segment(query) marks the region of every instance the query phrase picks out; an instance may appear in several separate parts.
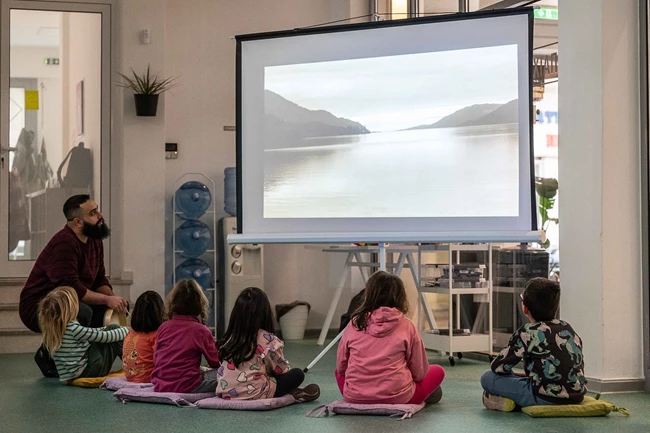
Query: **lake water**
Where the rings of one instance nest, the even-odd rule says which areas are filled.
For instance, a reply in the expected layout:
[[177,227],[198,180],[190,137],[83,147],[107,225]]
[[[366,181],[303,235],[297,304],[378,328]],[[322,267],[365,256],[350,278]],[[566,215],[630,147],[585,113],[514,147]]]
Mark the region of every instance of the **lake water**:
[[264,218],[334,218],[379,217],[485,217],[518,216],[519,172],[518,129],[516,124],[374,133],[361,135],[304,139],[300,147],[264,151]]

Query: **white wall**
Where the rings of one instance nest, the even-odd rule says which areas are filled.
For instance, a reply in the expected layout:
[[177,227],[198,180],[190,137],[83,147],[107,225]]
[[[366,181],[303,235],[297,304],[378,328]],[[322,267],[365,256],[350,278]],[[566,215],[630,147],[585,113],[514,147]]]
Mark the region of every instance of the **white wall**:
[[[643,377],[642,360],[642,341],[643,335],[641,277],[640,185],[639,106],[639,77],[638,2],[633,0],[605,0],[603,4],[603,15],[606,19],[603,26],[603,96],[605,115],[603,126],[603,213],[603,287],[604,321],[605,361],[604,378],[632,378]],[[622,330],[627,338],[621,338]]]
[[[181,85],[166,96],[165,125],[165,141],[179,143],[179,159],[167,160],[164,165],[166,192],[165,206],[168,216],[176,179],[188,172],[202,172],[216,182],[215,200],[218,218],[225,216],[223,209],[224,191],[223,169],[235,165],[235,133],[222,131],[225,125],[235,125],[235,41],[231,37],[235,35],[308,26],[349,17],[351,13],[367,14],[367,1],[292,0],[280,2],[268,0],[194,0],[190,8],[185,0],[166,0],[167,19],[164,32],[165,56],[165,75],[178,77]],[[318,249],[300,245],[277,245],[265,247],[265,288],[273,304],[302,300],[310,302],[313,308],[308,324],[308,328],[319,328],[322,324],[334,290],[329,289],[337,284],[342,268],[342,258],[332,258]],[[171,240],[172,221],[168,221],[165,235],[167,268],[164,283],[169,285],[171,272]],[[341,300],[333,326],[338,328],[338,316],[346,310],[351,296],[347,290]],[[151,32],[155,40],[161,38],[162,32]],[[162,141],[156,151],[163,158]],[[330,260],[333,260],[333,271],[330,277]]]
[[559,125],[559,183],[562,194],[560,241],[562,252],[562,317],[573,325],[584,341],[585,373],[588,377],[605,380],[642,378],[642,328],[640,245],[639,91],[638,69],[638,3],[632,0],[573,0],[561,2],[559,27],[561,67],[560,71],[559,110],[563,120]]
[[[122,228],[122,262],[127,275],[132,275],[131,301],[135,301],[140,294],[147,290],[157,290],[162,293],[164,278],[164,238],[165,166],[164,154],[165,130],[165,95],[160,99],[157,117],[136,117],[133,97],[130,91],[123,91],[122,135],[114,138],[114,176],[122,178],[122,185],[113,185],[115,196],[122,198],[112,203],[114,214],[119,213],[113,223]],[[152,71],[161,72],[165,71],[165,40],[164,36],[166,13],[164,0],[120,1],[120,33],[121,57],[118,71],[126,73],[132,68],[142,73],[150,63]],[[139,43],[139,30],[149,28],[153,37],[151,44],[145,45]]]

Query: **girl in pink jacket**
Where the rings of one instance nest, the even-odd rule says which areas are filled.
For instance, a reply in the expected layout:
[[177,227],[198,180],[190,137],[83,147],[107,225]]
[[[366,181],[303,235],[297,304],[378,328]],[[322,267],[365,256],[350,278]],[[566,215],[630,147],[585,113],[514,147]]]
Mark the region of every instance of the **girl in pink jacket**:
[[354,314],[343,335],[338,347],[335,375],[341,393],[346,401],[354,403],[414,404],[438,402],[443,394],[440,387],[445,375],[443,368],[438,365],[429,366],[423,342],[415,326],[405,315],[409,311],[404,284],[398,276],[379,270],[371,276],[366,285],[364,302]]

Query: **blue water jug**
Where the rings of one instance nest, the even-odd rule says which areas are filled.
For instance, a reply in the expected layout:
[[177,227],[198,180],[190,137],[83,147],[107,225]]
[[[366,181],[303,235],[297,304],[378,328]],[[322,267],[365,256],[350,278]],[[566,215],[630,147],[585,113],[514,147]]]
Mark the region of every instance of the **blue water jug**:
[[187,257],[198,257],[205,253],[212,243],[212,236],[208,226],[200,221],[196,220],[187,220],[175,230],[176,242],[176,246],[178,250],[182,250]]
[[191,258],[186,260],[178,266],[176,268],[176,280],[178,281],[182,279],[193,279],[203,288],[210,288],[213,286],[212,279],[212,274],[210,266],[203,260],[195,258]]
[[181,212],[187,216],[192,218],[196,218],[200,216],[209,208],[211,201],[211,195],[210,191],[206,185],[197,181],[187,181],[176,191],[176,211]]
[[229,167],[224,170],[224,211],[228,214],[232,216],[237,216],[237,193],[236,189],[237,185],[237,174],[236,167]]

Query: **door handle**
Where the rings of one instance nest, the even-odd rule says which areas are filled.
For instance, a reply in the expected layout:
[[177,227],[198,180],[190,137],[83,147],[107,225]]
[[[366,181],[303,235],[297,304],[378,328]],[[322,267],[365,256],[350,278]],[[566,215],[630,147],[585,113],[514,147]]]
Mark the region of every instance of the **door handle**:
[[0,153],[4,153],[13,152],[17,151],[17,147],[10,147],[0,146]]

